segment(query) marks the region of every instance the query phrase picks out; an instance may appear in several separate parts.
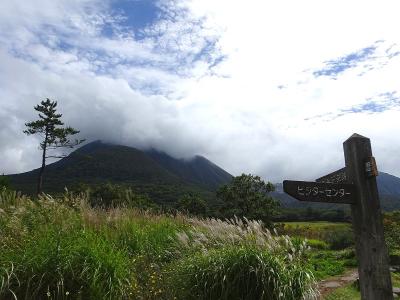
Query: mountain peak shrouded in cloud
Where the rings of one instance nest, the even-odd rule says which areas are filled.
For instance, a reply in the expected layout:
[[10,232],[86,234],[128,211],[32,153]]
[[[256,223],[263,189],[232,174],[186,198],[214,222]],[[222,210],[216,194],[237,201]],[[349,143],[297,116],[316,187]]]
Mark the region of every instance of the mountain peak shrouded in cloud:
[[200,154],[221,166],[231,174],[252,173],[274,182],[287,178],[309,179],[341,167],[343,163],[342,143],[353,132],[359,132],[371,139],[379,167],[398,176],[400,141],[392,138],[398,134],[399,98],[400,42],[398,32],[397,1],[383,1],[377,5],[363,1],[322,3],[308,0],[302,3],[253,1],[248,3],[224,0],[41,0],[30,1],[17,0],[0,2],[0,173],[17,173],[39,167],[40,153],[37,149],[38,139],[23,136],[24,123],[36,118],[32,107],[47,97],[57,101],[65,122],[80,130],[82,138],[89,140],[99,139],[142,149],[156,148],[182,160]]
[[[46,167],[46,176],[44,182],[46,192],[62,192],[66,186],[70,190],[77,188],[81,184],[93,185],[105,183],[123,184],[133,187],[138,190],[151,194],[157,202],[172,201],[189,192],[201,193],[208,198],[220,186],[231,181],[231,175],[204,157],[197,156],[187,160],[177,159],[165,153],[154,150],[142,151],[138,149],[126,146],[103,142],[98,140],[87,144],[79,148],[66,157]],[[12,185],[25,193],[34,193],[36,184],[38,168],[29,172],[11,175],[10,180]],[[166,195],[162,196],[163,190]]]

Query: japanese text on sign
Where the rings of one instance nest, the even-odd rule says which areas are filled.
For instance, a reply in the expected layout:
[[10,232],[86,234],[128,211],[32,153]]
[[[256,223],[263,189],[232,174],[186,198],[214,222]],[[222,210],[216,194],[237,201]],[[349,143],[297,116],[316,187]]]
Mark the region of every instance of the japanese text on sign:
[[351,193],[345,189],[343,188],[338,189],[332,188],[321,188],[317,186],[312,186],[314,187],[308,186],[302,186],[298,185],[297,188],[297,194],[301,196],[311,196],[315,197],[323,195],[327,197],[343,197],[346,195],[351,195]]

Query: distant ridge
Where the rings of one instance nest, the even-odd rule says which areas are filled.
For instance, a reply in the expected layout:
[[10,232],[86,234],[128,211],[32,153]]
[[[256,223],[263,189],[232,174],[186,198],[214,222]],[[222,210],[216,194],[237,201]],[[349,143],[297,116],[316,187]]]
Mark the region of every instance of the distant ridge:
[[400,196],[400,178],[387,173],[381,172],[380,172],[378,177],[377,178],[377,182],[380,195]]
[[[71,188],[80,183],[91,184],[96,184],[108,182],[129,185],[152,196],[158,202],[173,201],[184,193],[191,192],[199,193],[209,198],[219,186],[228,183],[233,176],[203,157],[197,156],[190,160],[177,159],[165,153],[154,150],[142,151],[132,147],[111,144],[100,141],[94,141],[79,148],[66,157],[46,167],[44,187],[44,192],[62,192],[65,187]],[[34,194],[38,169],[25,173],[9,175],[12,186],[25,193]]]

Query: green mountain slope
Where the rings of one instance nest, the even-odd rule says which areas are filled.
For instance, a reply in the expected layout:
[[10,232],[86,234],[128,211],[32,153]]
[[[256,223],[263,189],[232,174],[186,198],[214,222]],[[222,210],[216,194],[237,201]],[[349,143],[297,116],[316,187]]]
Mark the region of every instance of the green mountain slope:
[[145,152],[148,155],[170,172],[187,181],[204,187],[208,189],[216,190],[221,185],[225,184],[231,181],[232,175],[211,162],[202,156],[196,156],[189,160],[184,160],[182,159],[178,160],[165,153],[153,149]]
[[[81,183],[88,184],[96,184],[108,182],[129,185],[140,192],[148,194],[157,202],[161,203],[168,202],[173,202],[183,194],[189,192],[199,193],[205,198],[210,199],[218,185],[230,182],[232,176],[204,158],[200,161],[196,158],[190,161],[185,161],[173,158],[164,153],[153,151],[145,152],[131,147],[108,144],[97,141],[88,144],[72,152],[69,156],[47,166],[45,172],[44,191],[50,193],[62,192],[65,186],[70,189]],[[13,187],[25,193],[31,194],[35,192],[38,169],[25,173],[9,175]]]

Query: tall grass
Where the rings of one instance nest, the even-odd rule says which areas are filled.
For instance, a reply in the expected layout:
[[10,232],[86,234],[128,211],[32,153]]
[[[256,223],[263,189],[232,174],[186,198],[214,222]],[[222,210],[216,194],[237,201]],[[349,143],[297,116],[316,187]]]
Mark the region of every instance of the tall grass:
[[0,258],[0,275],[1,279],[0,294],[2,298],[7,299],[15,298],[22,299],[40,299],[49,298],[53,299],[80,298],[113,299],[129,296],[131,282],[134,278],[128,268],[132,264],[124,252],[116,248],[84,225],[78,211],[56,201],[49,196],[44,196],[34,203],[26,198],[20,199],[18,207],[8,206],[10,195],[3,201],[4,197],[0,198],[1,205],[7,213],[1,225],[2,254]]
[[179,299],[272,299],[300,299],[316,297],[316,291],[312,285],[313,279],[311,273],[304,270],[299,264],[289,261],[283,256],[276,256],[267,251],[248,246],[236,247],[230,246],[218,249],[213,249],[205,253],[197,253],[178,262],[174,267],[170,279]]
[[308,250],[304,242],[294,243],[287,237],[278,236],[266,230],[261,222],[235,220],[196,219],[183,216],[172,216],[130,208],[114,208],[107,210],[89,207],[87,194],[74,195],[68,192],[57,198],[45,195],[34,201],[15,192],[1,190],[0,198],[0,299],[303,299],[316,297],[314,276],[305,268],[304,253]]
[[312,273],[306,269],[302,260],[307,247],[305,242],[294,244],[289,237],[275,235],[265,228],[261,222],[235,219],[224,221],[212,219],[206,220],[192,219],[191,223],[195,225],[191,231],[178,234],[179,240],[183,247],[191,251],[198,250],[192,255],[184,258],[171,266],[170,277],[170,285],[174,287],[179,299],[306,299],[316,298],[318,294]]

